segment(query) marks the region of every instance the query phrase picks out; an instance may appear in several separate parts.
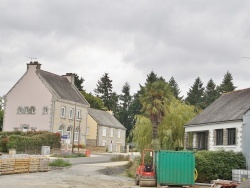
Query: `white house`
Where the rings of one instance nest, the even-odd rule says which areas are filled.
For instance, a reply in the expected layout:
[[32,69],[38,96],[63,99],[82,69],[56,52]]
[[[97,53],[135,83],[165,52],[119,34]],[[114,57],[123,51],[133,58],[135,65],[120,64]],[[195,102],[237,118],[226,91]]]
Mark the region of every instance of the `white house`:
[[74,135],[74,142],[86,143],[86,132],[87,128],[86,124],[87,120],[87,108],[89,104],[74,85],[74,74],[68,72],[65,76],[60,76],[40,69],[42,65],[37,62],[31,62],[27,64],[27,71],[18,81],[5,96],[5,105],[3,127],[3,131],[12,131],[16,130],[27,131],[42,131],[59,132],[63,135],[68,135],[68,142],[72,144],[73,140],[73,133]]
[[185,128],[185,148],[195,148],[199,150],[219,150],[217,149],[232,150],[238,152],[243,152],[247,160],[248,164],[250,164],[249,156],[250,152],[249,146],[250,142],[250,88],[246,88],[248,89],[238,90],[223,94],[209,106],[192,120],[184,126]]

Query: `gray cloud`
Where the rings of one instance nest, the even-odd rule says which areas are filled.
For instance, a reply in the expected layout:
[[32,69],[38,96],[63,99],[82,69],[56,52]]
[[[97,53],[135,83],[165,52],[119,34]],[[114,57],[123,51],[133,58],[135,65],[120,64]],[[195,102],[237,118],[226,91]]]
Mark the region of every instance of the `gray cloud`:
[[249,87],[249,73],[247,69],[250,59],[242,59],[241,56],[250,56],[250,18],[249,14],[250,2],[245,0],[240,1],[232,0],[210,1],[195,0],[185,1],[177,0],[167,1],[159,0],[155,1],[143,0],[136,1],[132,0],[120,1],[77,0],[69,1],[64,0],[44,1],[40,0],[34,1],[16,1],[2,0],[0,7],[0,65],[1,69],[0,82],[0,96],[6,94],[9,90],[26,71],[26,64],[30,61],[26,56],[36,57],[41,64],[43,69],[60,75],[69,72],[75,72],[85,79],[84,88],[92,92],[97,82],[105,71],[109,73],[114,85],[114,90],[119,94],[126,80],[130,83],[132,94],[139,89],[138,85],[145,83],[146,75],[153,71],[167,80],[173,75],[185,95],[195,79],[199,76],[206,86],[208,79],[213,78],[216,83],[220,84],[227,70],[233,74],[235,85],[239,88]]

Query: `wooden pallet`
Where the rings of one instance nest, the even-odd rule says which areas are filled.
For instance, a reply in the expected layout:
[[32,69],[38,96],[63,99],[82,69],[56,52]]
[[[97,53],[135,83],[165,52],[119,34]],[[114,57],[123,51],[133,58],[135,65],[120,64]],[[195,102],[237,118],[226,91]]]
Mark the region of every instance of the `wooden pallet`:
[[0,165],[1,163],[0,168],[0,174],[4,175],[5,174],[14,174],[15,166],[15,159],[1,159],[0,162],[1,160]]
[[39,172],[44,172],[49,171],[49,158],[44,158],[46,157],[42,158],[39,158]]
[[30,160],[29,172],[38,172],[39,170],[40,159],[38,158],[31,157]]
[[15,159],[15,166],[14,173],[27,173],[29,172],[30,160],[29,158],[22,158],[18,159],[19,158]]

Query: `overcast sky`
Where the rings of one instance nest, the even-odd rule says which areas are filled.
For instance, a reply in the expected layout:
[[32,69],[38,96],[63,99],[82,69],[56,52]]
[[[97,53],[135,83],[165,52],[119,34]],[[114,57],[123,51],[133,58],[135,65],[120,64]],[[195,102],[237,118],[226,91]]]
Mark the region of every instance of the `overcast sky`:
[[85,79],[84,86],[87,92],[93,92],[97,82],[105,73],[109,73],[110,78],[113,82],[113,88],[119,95],[123,86],[127,81],[131,87],[131,95],[139,89],[139,84],[144,85],[147,75],[152,71],[168,81],[172,75],[179,85],[184,96],[199,75],[205,86],[211,77],[216,84],[220,84],[226,72],[232,73],[235,86],[239,89],[250,87],[250,58],[241,58],[250,56],[250,0],[219,0],[215,1],[199,0],[102,0],[0,0],[0,97],[7,93],[26,71],[26,65],[31,59],[26,57],[35,57],[42,65],[41,69],[60,75],[67,73],[76,73]]

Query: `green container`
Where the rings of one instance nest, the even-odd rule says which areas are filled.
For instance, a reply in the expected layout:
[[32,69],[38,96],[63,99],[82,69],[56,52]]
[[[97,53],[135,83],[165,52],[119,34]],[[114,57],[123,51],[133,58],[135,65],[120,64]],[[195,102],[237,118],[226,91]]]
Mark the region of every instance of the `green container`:
[[193,186],[195,181],[194,182],[195,164],[195,157],[193,152],[183,151],[167,151],[162,150],[155,152],[155,164],[157,180],[157,184],[160,185],[176,185],[189,186]]

